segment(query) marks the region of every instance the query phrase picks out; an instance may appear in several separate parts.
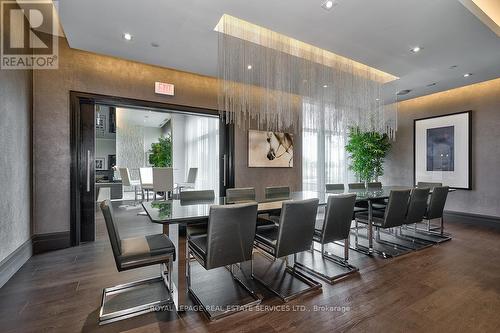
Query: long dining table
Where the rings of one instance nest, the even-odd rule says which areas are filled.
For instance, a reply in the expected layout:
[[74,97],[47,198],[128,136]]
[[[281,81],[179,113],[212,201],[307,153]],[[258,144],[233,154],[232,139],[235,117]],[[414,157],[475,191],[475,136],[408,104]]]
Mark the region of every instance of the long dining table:
[[[186,269],[187,259],[186,234],[180,232],[180,226],[186,226],[190,224],[195,224],[208,219],[211,205],[227,205],[226,197],[217,197],[213,200],[205,201],[190,201],[184,202],[178,199],[163,201],[143,202],[142,206],[152,222],[162,224],[164,233],[173,241],[177,252],[176,259],[174,263],[173,281],[174,287],[172,291],[172,296],[178,311],[186,309],[188,302],[188,291]],[[356,194],[356,202],[368,202],[369,223],[367,228],[368,248],[358,244],[357,251],[373,254],[372,202],[389,198],[390,191],[400,189],[410,189],[410,187],[398,186],[385,186],[378,189],[349,189],[324,192],[304,191],[292,192],[289,197],[258,201],[258,213],[262,214],[281,211],[283,201],[318,198],[320,207],[326,205],[329,195]]]

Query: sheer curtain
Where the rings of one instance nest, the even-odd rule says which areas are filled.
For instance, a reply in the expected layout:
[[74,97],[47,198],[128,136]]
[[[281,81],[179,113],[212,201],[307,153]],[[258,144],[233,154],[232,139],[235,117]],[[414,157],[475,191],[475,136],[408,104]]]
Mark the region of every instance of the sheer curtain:
[[302,115],[303,153],[303,190],[316,191],[324,191],[326,183],[341,183],[346,184],[354,179],[348,169],[348,156],[345,150],[347,132],[348,128],[337,130],[343,126],[331,127],[331,113],[330,106],[324,107],[324,104],[310,102],[308,99],[303,102]]
[[213,189],[218,196],[219,190],[219,118],[197,116],[186,116],[184,137],[185,147],[185,165],[187,170],[190,168],[198,168],[197,180],[195,185],[197,189]]

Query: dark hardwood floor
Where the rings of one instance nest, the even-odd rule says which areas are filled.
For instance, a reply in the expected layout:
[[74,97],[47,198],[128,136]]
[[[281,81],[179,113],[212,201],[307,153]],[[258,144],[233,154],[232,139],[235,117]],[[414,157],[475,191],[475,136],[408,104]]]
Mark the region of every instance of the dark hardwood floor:
[[[77,247],[33,256],[0,291],[0,332],[9,332],[227,332],[239,331],[252,332],[332,332],[336,331],[385,332],[500,332],[500,227],[486,226],[458,218],[448,218],[447,229],[454,237],[452,241],[393,259],[369,258],[352,252],[352,263],[361,267],[360,272],[333,285],[323,284],[323,292],[301,296],[287,304],[291,308],[298,305],[305,306],[294,311],[281,311],[283,303],[264,289],[258,290],[266,297],[262,305],[271,307],[264,311],[242,312],[210,324],[200,312],[188,312],[181,316],[168,312],[153,313],[101,327],[97,325],[102,288],[158,274],[158,270],[153,268],[117,273],[102,217],[97,213],[97,241]],[[116,213],[122,237],[161,232],[161,226],[150,223],[147,217],[136,215],[137,211],[120,209]]]

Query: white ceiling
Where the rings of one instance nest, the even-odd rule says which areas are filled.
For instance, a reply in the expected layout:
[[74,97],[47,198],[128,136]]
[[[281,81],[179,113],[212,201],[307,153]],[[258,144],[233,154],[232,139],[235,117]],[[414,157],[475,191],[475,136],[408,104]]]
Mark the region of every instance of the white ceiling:
[[172,117],[169,113],[138,109],[118,108],[116,109],[117,117],[120,117],[122,121],[124,121],[130,125],[149,127],[160,127],[165,124],[166,121]]
[[[321,6],[321,0],[144,0],[63,0],[59,5],[61,22],[70,46],[79,49],[216,77],[217,63],[217,34],[213,29],[222,15],[226,13],[358,61],[400,77],[396,90],[411,89],[411,93],[401,98],[406,99],[500,77],[500,38],[471,13],[457,0],[339,0],[339,4],[331,11],[325,11]],[[134,38],[129,43],[122,38],[124,32],[130,32]],[[408,50],[418,45],[424,49],[415,55]],[[464,79],[463,74],[471,72],[472,76]],[[435,86],[425,87],[432,82],[438,82]],[[152,42],[160,44],[156,48],[151,46]],[[456,69],[448,69],[453,65],[458,65]]]

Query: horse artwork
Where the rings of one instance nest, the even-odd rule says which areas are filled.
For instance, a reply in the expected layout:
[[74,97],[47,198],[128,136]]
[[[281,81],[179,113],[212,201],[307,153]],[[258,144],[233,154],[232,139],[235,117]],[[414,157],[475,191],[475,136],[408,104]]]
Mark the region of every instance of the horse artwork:
[[289,168],[293,167],[293,135],[289,133],[266,131],[249,130],[248,141],[248,167],[284,167]]

